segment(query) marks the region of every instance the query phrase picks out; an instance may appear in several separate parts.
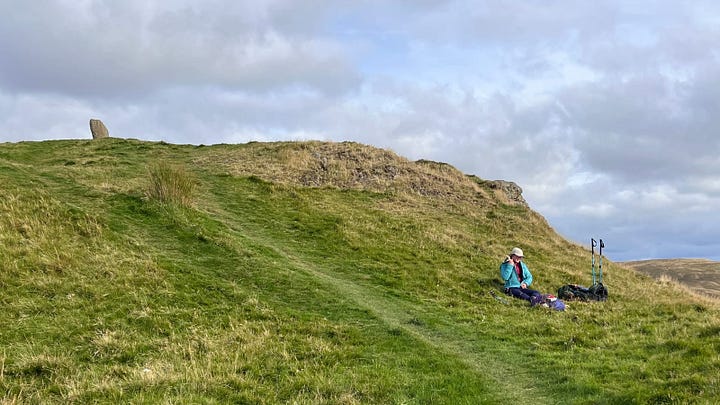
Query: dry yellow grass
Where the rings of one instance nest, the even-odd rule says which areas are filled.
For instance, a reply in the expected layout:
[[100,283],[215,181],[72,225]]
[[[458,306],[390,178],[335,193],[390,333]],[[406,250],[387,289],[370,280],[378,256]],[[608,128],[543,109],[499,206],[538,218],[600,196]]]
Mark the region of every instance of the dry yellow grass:
[[198,165],[220,167],[233,176],[254,176],[270,182],[313,187],[330,187],[378,192],[393,192],[458,199],[469,199],[473,201],[489,200],[487,190],[450,165],[427,161],[412,162],[389,151],[353,142],[334,143],[330,142],[279,142],[275,143],[254,143],[233,147],[225,146],[221,149],[207,148],[207,154],[193,160]]
[[703,259],[658,259],[654,260],[648,260],[628,262],[622,263],[625,265],[650,276],[663,283],[676,283],[685,287],[696,294],[717,300],[720,300],[720,262]]

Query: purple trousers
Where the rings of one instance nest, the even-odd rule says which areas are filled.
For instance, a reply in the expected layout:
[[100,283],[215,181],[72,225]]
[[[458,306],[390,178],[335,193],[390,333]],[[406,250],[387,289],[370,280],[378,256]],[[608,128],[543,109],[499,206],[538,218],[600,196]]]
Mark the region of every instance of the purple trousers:
[[532,302],[531,299],[532,296],[536,296],[541,297],[542,295],[541,293],[535,290],[530,289],[526,288],[521,288],[508,288],[505,290],[506,294],[510,295],[516,298],[518,298]]

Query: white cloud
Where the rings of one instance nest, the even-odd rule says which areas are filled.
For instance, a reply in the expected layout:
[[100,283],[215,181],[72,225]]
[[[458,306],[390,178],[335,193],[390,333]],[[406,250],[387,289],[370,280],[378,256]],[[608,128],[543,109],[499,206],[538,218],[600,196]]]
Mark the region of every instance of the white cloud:
[[591,204],[587,204],[579,206],[575,211],[578,214],[583,216],[600,218],[601,219],[606,219],[618,213],[616,207],[608,203],[601,202],[599,203]]
[[5,18],[0,29],[0,44],[4,51],[4,61],[0,66],[0,85],[12,91],[52,92],[100,98],[118,97],[137,97],[167,86],[184,85],[229,87],[249,91],[274,91],[297,87],[304,87],[332,95],[341,94],[359,85],[359,77],[348,60],[342,45],[327,37],[291,37],[274,27],[248,21],[248,7],[219,3],[199,9],[187,4],[132,2],[98,2],[77,3],[81,6],[49,1],[46,9],[38,10],[33,3],[14,4],[0,9],[15,18]]
[[602,174],[586,171],[570,173],[567,178],[566,183],[567,187],[572,188],[581,188],[596,183],[604,177]]

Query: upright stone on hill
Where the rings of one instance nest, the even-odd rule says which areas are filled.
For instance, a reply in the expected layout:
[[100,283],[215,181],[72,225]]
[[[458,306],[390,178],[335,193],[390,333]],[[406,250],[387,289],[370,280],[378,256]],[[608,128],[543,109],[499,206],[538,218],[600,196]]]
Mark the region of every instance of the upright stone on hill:
[[109,134],[108,130],[101,120],[97,119],[90,119],[90,128],[93,139],[108,138]]

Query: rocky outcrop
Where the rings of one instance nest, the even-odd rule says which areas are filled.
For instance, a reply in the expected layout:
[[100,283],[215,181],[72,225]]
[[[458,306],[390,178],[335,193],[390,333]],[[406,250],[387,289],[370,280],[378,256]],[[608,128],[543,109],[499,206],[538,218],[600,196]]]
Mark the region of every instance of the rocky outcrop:
[[500,191],[504,197],[506,197],[509,202],[522,205],[527,207],[528,205],[524,199],[522,195],[522,188],[515,183],[510,181],[500,180],[488,181],[489,188]]
[[109,134],[108,130],[101,120],[97,119],[90,119],[90,128],[93,139],[109,138]]

